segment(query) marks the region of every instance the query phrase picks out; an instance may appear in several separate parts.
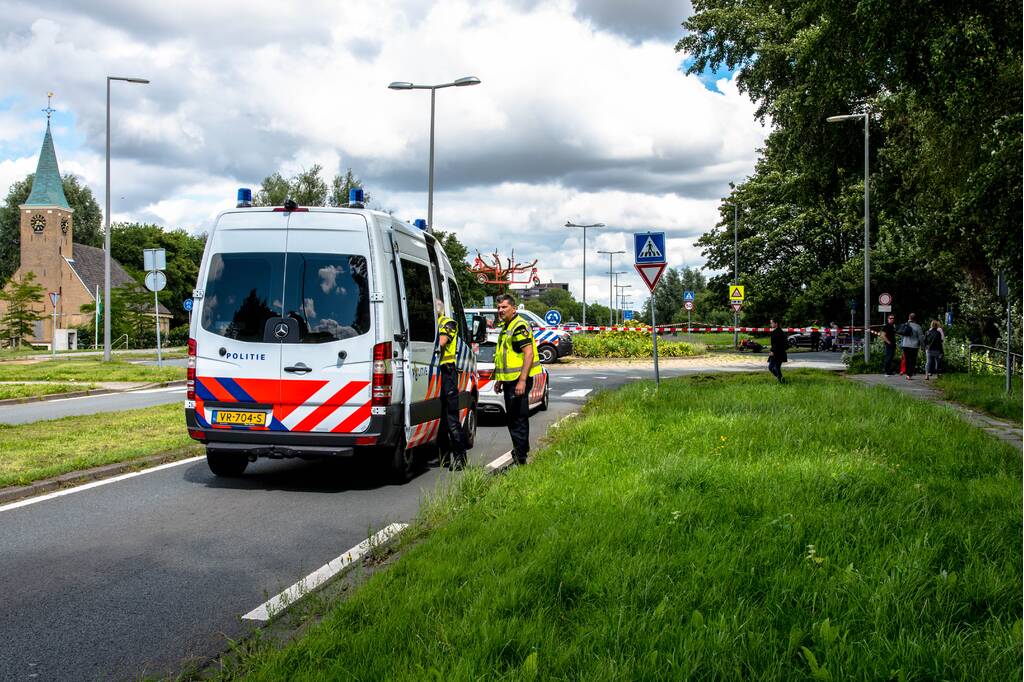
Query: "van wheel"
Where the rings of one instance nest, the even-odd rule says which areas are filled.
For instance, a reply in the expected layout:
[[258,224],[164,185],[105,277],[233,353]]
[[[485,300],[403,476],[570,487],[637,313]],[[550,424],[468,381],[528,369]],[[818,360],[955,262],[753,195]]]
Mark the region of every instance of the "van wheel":
[[547,411],[549,408],[549,386],[546,383],[542,401],[539,407],[539,411]]
[[240,477],[248,466],[248,457],[244,454],[216,452],[207,451],[206,455],[208,466],[212,473],[219,477]]
[[557,350],[549,344],[544,344],[539,347],[540,362],[543,364],[549,364],[556,361],[558,359]]
[[465,443],[467,450],[474,447],[477,428],[477,412],[478,406],[475,402],[471,407],[467,415],[466,422],[464,426],[464,433]]
[[387,476],[396,483],[405,483],[412,479],[416,466],[416,454],[414,450],[406,447],[405,439],[401,438],[392,449],[384,451]]

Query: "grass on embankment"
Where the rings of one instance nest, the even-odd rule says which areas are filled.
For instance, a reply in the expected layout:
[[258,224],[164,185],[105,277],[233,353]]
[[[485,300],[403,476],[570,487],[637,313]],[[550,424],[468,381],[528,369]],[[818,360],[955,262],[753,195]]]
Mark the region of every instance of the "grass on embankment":
[[170,450],[187,448],[196,450],[193,454],[201,454],[202,449],[187,436],[181,403],[120,412],[77,416],[18,425],[0,425],[0,487],[25,484],[69,472],[117,462],[132,460]]
[[533,464],[493,480],[467,473],[448,518],[396,562],[335,607],[300,639],[280,649],[258,643],[222,676],[262,680],[331,679],[467,680],[472,679],[1021,679],[1021,455],[938,406],[819,373],[791,372],[781,387],[766,374],[670,379],[656,392],[649,381],[596,397],[581,418],[560,428]]
[[118,360],[104,363],[100,357],[46,360],[29,363],[0,363],[0,381],[88,381],[147,382],[180,380],[185,378],[185,367],[162,367],[134,364]]
[[1005,391],[1005,375],[944,374],[938,379],[937,383],[947,399],[980,409],[995,416],[1021,423],[1024,410],[1024,402],[1022,402],[1022,381],[1020,377],[1012,377],[1012,395],[1007,395]]
[[47,384],[0,384],[0,400],[33,397],[80,391],[96,388],[91,384],[60,384],[51,383]]

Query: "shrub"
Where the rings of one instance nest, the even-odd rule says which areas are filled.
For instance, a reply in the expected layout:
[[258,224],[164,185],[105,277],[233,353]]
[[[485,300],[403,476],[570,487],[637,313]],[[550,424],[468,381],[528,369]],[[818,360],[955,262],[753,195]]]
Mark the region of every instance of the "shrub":
[[[653,356],[653,342],[650,333],[639,331],[629,331],[625,332],[603,332],[591,335],[578,334],[573,339],[575,356],[583,358],[644,358]],[[701,344],[659,341],[659,357],[690,357],[703,354],[706,348]]]

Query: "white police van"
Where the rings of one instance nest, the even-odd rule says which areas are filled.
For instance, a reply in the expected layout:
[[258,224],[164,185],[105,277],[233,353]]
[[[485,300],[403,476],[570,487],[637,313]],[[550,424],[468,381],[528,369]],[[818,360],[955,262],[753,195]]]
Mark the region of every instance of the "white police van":
[[[443,250],[422,220],[411,226],[380,212],[363,209],[361,190],[355,190],[348,208],[299,207],[290,201],[281,207],[252,208],[250,190],[239,190],[239,208],[221,213],[208,237],[195,291],[188,346],[186,422],[190,437],[205,444],[209,468],[219,476],[239,476],[256,457],[343,457],[361,450],[386,466],[397,480],[408,480],[414,473],[417,448],[437,443],[441,410],[434,300],[443,299],[448,314],[462,325],[457,346],[460,415],[470,446],[475,436],[478,395],[475,354],[454,272]],[[483,341],[484,321],[478,319],[475,332]]]

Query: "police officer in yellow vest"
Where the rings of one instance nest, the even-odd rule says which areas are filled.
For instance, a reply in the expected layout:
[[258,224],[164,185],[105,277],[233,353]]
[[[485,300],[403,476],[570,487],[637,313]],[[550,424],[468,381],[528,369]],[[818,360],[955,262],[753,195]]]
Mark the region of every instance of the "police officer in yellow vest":
[[441,402],[441,418],[442,432],[446,438],[439,439],[440,447],[446,439],[452,470],[462,470],[466,464],[466,449],[459,417],[459,397],[458,374],[456,359],[458,332],[458,325],[455,320],[445,314],[443,301],[435,300],[435,307],[437,314],[438,348],[438,361],[441,384],[440,398]]
[[498,313],[501,323],[495,355],[494,379],[496,392],[503,392],[506,416],[513,446],[512,454],[515,464],[526,464],[529,450],[529,396],[535,376],[541,372],[537,345],[529,324],[517,314],[514,298],[507,294],[498,297]]

